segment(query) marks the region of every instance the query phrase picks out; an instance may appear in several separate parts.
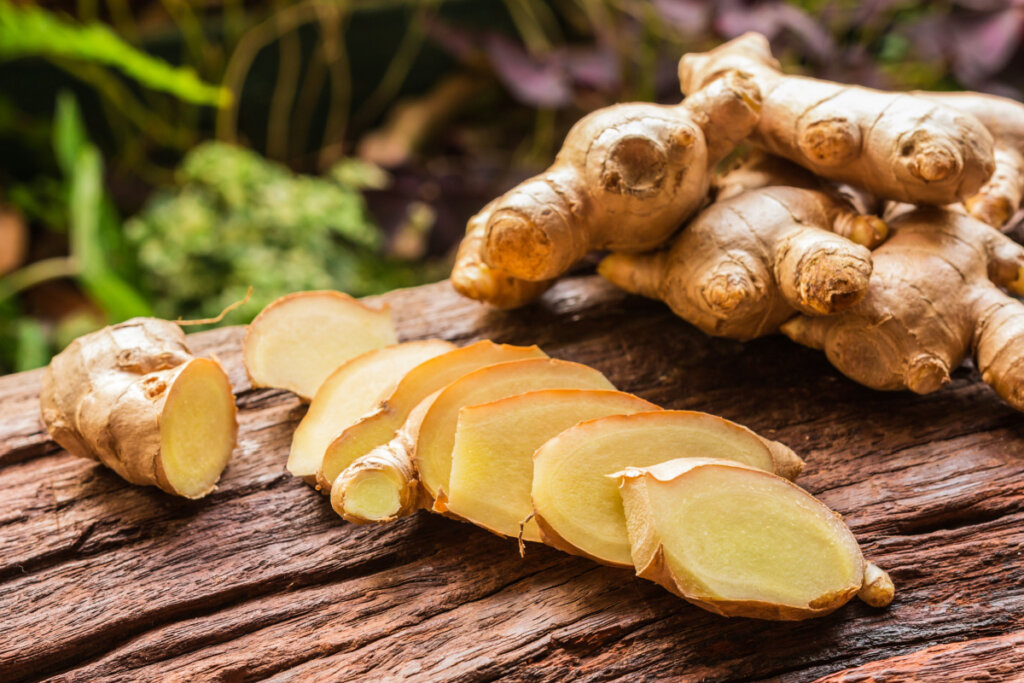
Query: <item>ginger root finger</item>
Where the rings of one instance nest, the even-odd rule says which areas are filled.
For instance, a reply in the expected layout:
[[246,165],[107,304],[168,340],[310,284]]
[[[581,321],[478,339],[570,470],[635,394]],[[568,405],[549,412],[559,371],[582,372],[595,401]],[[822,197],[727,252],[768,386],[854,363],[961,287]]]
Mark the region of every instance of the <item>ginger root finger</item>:
[[593,249],[641,250],[654,248],[675,232],[682,221],[700,207],[709,191],[712,167],[754,128],[760,106],[759,91],[744,74],[732,71],[675,107],[642,103],[619,104],[589,114],[572,127],[551,168],[517,186],[487,206],[488,217],[479,216],[470,221],[486,221],[482,254],[484,264],[513,278],[537,282],[554,279]]
[[791,621],[823,616],[834,611],[857,595],[873,606],[885,606],[892,600],[893,584],[886,573],[865,561],[855,538],[839,516],[801,488],[776,475],[740,463],[704,458],[683,458],[648,467],[629,467],[616,475],[625,513],[633,562],[639,577],[650,579],[697,606],[720,615]]
[[1006,224],[1021,206],[1024,195],[1024,104],[1007,98],[971,92],[917,92],[916,94],[974,116],[988,129],[995,142],[994,156],[995,170],[991,177],[979,191],[964,202],[968,213],[977,219],[998,228]]
[[983,379],[994,387],[1001,397],[1018,410],[1024,410],[1024,304],[1001,291],[1000,286],[1020,294],[1024,291],[1024,248],[989,226],[968,216],[946,209],[922,208],[903,213],[891,221],[892,237],[872,253],[874,268],[866,297],[850,310],[825,318],[796,317],[782,325],[782,332],[798,343],[824,350],[832,364],[850,378],[872,388],[886,390],[908,389],[917,393],[930,393],[949,383],[949,374],[971,352]]
[[858,215],[839,197],[819,191],[789,187],[767,187],[748,191],[714,203],[692,220],[664,251],[647,254],[612,253],[601,262],[598,272],[612,283],[630,292],[665,301],[676,314],[711,335],[746,340],[772,333],[796,311],[817,315],[831,314],[852,307],[866,292],[872,267],[870,251],[831,231],[853,232],[859,224],[875,234],[885,232],[877,217]]
[[397,339],[388,305],[376,310],[341,292],[324,290],[299,292],[283,296],[267,305],[248,326],[243,344],[243,361],[253,387],[270,387],[290,390],[306,401],[310,401],[324,380],[342,363],[367,351],[395,344]]
[[500,309],[511,309],[523,306],[538,298],[553,284],[553,280],[532,281],[515,278],[484,263],[482,254],[485,241],[486,229],[496,199],[469,220],[465,236],[459,246],[450,278],[451,283],[457,292],[465,297],[486,303]]
[[675,458],[690,456],[706,456],[737,461],[795,479],[803,464],[799,457],[785,446],[761,437],[745,427],[715,416],[691,411],[656,411],[614,416],[581,422],[541,445],[534,456],[532,497],[535,516],[543,541],[561,550],[615,566],[632,566],[626,523],[614,480],[607,476],[628,467],[644,467]]
[[763,34],[748,33],[705,53],[690,53],[681,59],[679,72],[683,92],[690,93],[705,87],[725,72],[738,69],[752,75],[763,95],[762,114],[750,139],[774,154],[785,157],[826,178],[863,187],[876,196],[917,204],[946,205],[974,196],[994,171],[994,146],[992,135],[975,117],[925,97],[902,93],[892,93],[782,73]]
[[217,360],[192,357],[180,327],[172,322],[150,318],[136,318],[78,338],[52,360],[44,375],[41,393],[41,411],[44,424],[56,442],[75,455],[100,461],[130,483],[156,486],[169,494],[199,499],[213,490],[236,444],[237,430],[236,409],[230,382]]

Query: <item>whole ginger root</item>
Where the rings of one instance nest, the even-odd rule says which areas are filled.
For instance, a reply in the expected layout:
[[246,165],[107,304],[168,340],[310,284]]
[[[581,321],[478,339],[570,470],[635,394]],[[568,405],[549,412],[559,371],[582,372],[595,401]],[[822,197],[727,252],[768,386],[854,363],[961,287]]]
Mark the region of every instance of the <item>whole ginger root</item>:
[[690,93],[706,87],[732,69],[751,74],[764,96],[762,114],[750,139],[758,145],[827,178],[860,186],[879,197],[917,204],[945,205],[967,199],[976,193],[994,172],[993,137],[976,117],[933,98],[905,93],[892,93],[782,73],[763,34],[748,33],[705,53],[689,53],[680,60],[679,71],[683,92]]
[[[602,261],[598,273],[624,290],[665,301],[675,313],[710,335],[746,340],[778,331],[778,326],[798,311],[812,315],[830,315],[853,306],[866,293],[872,266],[869,248],[879,243],[887,234],[886,224],[874,216],[861,214],[835,193],[813,188],[813,178],[802,178],[795,172],[779,179],[803,182],[807,187],[772,186],[743,190],[706,208],[684,228],[667,249],[645,254],[612,253]],[[746,165],[723,179],[722,185],[730,195],[734,189],[772,180],[771,173],[752,172]]]
[[[664,242],[706,201],[714,165],[751,132],[758,118],[761,95],[747,75],[731,71],[675,106],[640,103],[617,104],[588,114],[571,129],[551,168],[500,196],[469,222],[469,231],[458,257],[451,281],[461,294],[505,307],[519,306],[540,295],[548,282],[564,272],[592,249],[647,250]],[[528,287],[520,281],[537,283]]]
[[831,363],[850,378],[872,388],[884,390],[909,389],[917,393],[930,393],[949,383],[949,373],[971,352],[984,381],[1017,410],[1024,410],[1024,303],[1004,293],[1000,287],[1024,296],[1024,248],[986,224],[952,210],[923,207],[903,213],[889,223],[894,235],[872,253],[874,268],[865,298],[854,307],[833,317],[818,318],[799,315],[781,326],[782,332],[798,343],[825,351]]
[[988,129],[995,142],[994,152],[995,170],[988,182],[974,195],[964,201],[967,212],[975,218],[998,228],[1004,226],[1021,206],[1024,195],[1024,104],[1006,98],[972,92],[919,92],[914,93],[974,116]]

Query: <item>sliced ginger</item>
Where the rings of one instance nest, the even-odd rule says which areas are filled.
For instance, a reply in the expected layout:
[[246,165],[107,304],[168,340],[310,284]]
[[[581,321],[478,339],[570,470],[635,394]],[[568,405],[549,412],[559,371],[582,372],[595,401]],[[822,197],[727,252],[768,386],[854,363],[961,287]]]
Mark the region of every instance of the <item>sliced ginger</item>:
[[309,291],[286,295],[269,304],[249,325],[243,346],[243,361],[253,386],[286,389],[306,400],[311,400],[322,383],[342,363],[367,351],[395,344],[397,339],[389,308],[373,309],[345,294],[334,291]]
[[544,389],[581,389],[614,390],[614,386],[599,371],[584,365],[561,360],[543,358],[501,363],[482,368],[463,376],[443,389],[427,411],[419,428],[415,451],[415,460],[421,483],[426,493],[435,500],[435,508],[441,511],[445,510],[458,417],[461,409],[529,391]]
[[702,458],[684,458],[645,468],[628,468],[617,476],[637,575],[654,581],[692,603],[717,614],[777,620],[799,620],[829,614],[859,593],[867,603],[882,607],[893,600],[893,583],[881,569],[865,562],[857,542],[840,517],[801,488],[776,475],[734,462]]
[[994,166],[993,137],[976,117],[927,97],[905,93],[893,93],[781,73],[764,35],[748,33],[705,53],[685,54],[678,67],[683,93],[698,92],[734,69],[749,74],[762,92],[763,108],[751,140],[774,154],[788,158],[824,177],[863,187],[877,196],[916,204],[951,204],[973,196],[991,176]]
[[364,416],[372,412],[393,390],[409,370],[423,362],[455,348],[453,344],[440,340],[425,340],[405,343],[369,351],[342,364],[322,384],[316,393],[306,414],[294,433],[287,468],[295,477],[314,478],[322,463],[325,451],[333,439]]
[[618,566],[633,566],[621,500],[614,481],[607,476],[628,467],[644,467],[680,457],[710,457],[736,461],[793,479],[803,466],[799,457],[784,445],[763,438],[746,428],[719,417],[693,411],[659,411],[607,417],[580,423],[546,442],[535,454],[532,493],[535,516],[544,542],[571,553],[585,556],[602,563]]
[[52,360],[44,376],[41,394],[42,421],[56,441],[74,455],[98,460],[132,484],[157,486],[169,494],[198,499],[213,490],[235,446],[237,434],[236,409],[229,378],[216,360],[192,357],[180,327],[172,322],[149,318],[136,318],[78,338]]
[[525,522],[533,513],[531,496],[534,452],[547,441],[579,422],[609,416],[656,410],[657,406],[630,394],[614,391],[563,389],[550,389],[530,392],[460,409],[452,454],[451,471],[447,489],[447,510],[455,515],[498,534],[521,538],[528,541],[541,541],[536,521]]
[[480,341],[472,345],[447,352],[424,362],[410,370],[376,411],[347,428],[331,442],[326,451],[317,478],[318,485],[325,491],[330,490],[337,476],[357,459],[393,439],[412,411],[421,401],[465,374],[488,365],[507,361],[547,357],[537,346],[525,347],[501,345],[488,341]]

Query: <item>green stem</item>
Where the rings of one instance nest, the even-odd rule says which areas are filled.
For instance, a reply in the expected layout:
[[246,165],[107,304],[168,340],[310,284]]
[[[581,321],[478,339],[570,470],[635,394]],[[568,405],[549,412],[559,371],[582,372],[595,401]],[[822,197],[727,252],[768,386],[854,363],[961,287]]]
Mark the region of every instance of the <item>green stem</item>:
[[56,257],[37,261],[14,272],[4,278],[0,279],[0,301],[3,301],[23,291],[49,280],[60,278],[77,276],[80,272],[78,265],[73,257],[67,256],[65,257]]

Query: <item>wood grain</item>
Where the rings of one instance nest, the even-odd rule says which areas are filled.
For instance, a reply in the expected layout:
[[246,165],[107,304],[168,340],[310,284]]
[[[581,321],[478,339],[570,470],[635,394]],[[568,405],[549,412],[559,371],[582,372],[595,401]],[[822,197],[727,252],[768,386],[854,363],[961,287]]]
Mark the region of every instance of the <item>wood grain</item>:
[[708,682],[774,678],[781,681],[1012,680],[1024,667],[1024,417],[1008,408],[966,366],[956,371],[951,388],[930,396],[871,392],[840,377],[820,354],[775,337],[745,344],[707,338],[654,303],[623,295],[591,276],[561,282],[536,307],[500,313],[457,297],[445,283],[388,294],[403,339],[440,337],[461,343],[483,338],[541,345],[552,356],[594,365],[619,387],[670,408],[707,409],[795,447],[809,464],[798,482],[845,516],[869,556],[892,573],[899,593],[887,611],[852,603],[828,618],[795,624],[729,620],[704,612],[625,572],[532,545],[522,560],[509,540],[425,512],[383,528],[342,523],[322,497],[284,471],[291,431],[306,410],[290,393],[250,389],[240,362],[240,327],[190,336],[194,351],[219,357],[228,369],[240,404],[240,444],[216,494],[192,503],[126,484],[93,462],[74,458],[47,439],[38,417],[39,370],[0,379],[0,680],[278,680],[627,680],[673,678]]

